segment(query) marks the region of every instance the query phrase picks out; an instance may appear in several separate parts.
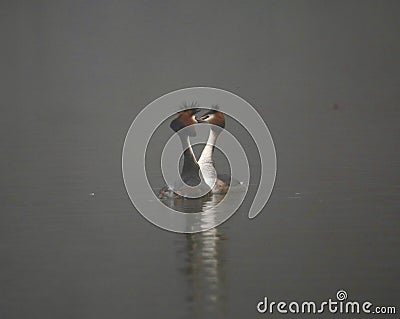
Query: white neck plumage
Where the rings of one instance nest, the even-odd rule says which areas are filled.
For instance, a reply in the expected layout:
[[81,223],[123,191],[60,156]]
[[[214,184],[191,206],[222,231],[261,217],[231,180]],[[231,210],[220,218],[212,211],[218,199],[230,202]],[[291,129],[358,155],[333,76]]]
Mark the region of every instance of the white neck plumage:
[[218,135],[218,133],[212,129],[210,129],[209,137],[200,157],[198,163],[200,167],[201,172],[205,182],[212,190],[217,180],[217,173],[214,166],[213,155],[214,148]]
[[215,130],[211,129],[210,130],[209,136],[207,142],[207,143],[204,148],[198,162],[199,164],[202,163],[213,163],[213,155],[214,149],[218,135],[218,134]]

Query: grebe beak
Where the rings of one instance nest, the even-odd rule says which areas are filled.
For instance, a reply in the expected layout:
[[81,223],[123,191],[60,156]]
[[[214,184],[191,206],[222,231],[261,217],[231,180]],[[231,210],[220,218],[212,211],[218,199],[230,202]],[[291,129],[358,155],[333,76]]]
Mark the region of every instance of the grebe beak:
[[198,123],[205,123],[209,122],[207,120],[209,119],[209,115],[204,115],[200,117],[197,117],[195,118]]

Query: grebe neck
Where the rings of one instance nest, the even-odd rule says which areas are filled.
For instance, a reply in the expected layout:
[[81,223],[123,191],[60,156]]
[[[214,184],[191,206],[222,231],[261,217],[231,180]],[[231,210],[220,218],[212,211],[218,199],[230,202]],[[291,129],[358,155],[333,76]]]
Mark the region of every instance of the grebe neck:
[[207,143],[204,148],[198,162],[201,163],[213,163],[213,158],[214,146],[215,146],[218,135],[218,133],[212,129],[210,129],[209,137],[208,138]]
[[194,155],[193,150],[191,146],[189,137],[188,135],[184,135],[184,136],[180,135],[180,138],[184,152],[183,157],[184,155],[184,158],[182,172],[181,176],[183,178],[187,176],[192,176],[194,172],[198,173],[199,167],[199,166]]

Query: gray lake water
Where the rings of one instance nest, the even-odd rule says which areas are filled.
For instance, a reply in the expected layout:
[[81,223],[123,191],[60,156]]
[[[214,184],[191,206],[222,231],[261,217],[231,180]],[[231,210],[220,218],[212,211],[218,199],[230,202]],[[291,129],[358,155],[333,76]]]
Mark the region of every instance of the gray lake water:
[[[5,38],[2,84],[2,115],[0,119],[1,164],[0,265],[0,318],[264,318],[256,310],[257,302],[266,297],[272,300],[334,300],[337,290],[344,289],[351,300],[369,300],[375,305],[395,305],[400,312],[399,268],[400,225],[399,78],[398,4],[388,1],[377,7],[376,2],[323,3],[266,1],[246,6],[214,4],[205,9],[198,3],[176,5],[122,2],[74,5],[66,2],[32,4],[27,2],[2,2],[2,32]],[[171,90],[196,85],[208,85],[230,90],[248,100],[266,120],[274,140],[278,159],[277,180],[268,204],[256,219],[247,218],[248,197],[234,216],[216,229],[193,235],[169,233],[147,222],[134,208],[124,188],[121,170],[121,153],[125,135],[134,117],[148,103]],[[324,317],[338,317],[327,313]]]

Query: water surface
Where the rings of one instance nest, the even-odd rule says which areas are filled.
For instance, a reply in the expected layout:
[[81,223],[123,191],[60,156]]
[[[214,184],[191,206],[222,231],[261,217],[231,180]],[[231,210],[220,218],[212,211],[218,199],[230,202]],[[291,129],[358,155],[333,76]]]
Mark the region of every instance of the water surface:
[[[40,3],[24,1],[1,3],[4,46],[2,64],[2,115],[0,119],[1,170],[0,201],[0,318],[258,318],[255,306],[264,296],[278,300],[319,300],[333,298],[339,289],[347,290],[350,299],[369,300],[378,305],[399,305],[400,187],[399,118],[399,23],[397,2],[384,2],[378,6],[375,1],[337,3],[283,2],[270,1],[236,4],[211,3],[204,7],[198,2],[187,2],[172,6],[162,3],[119,2],[75,3],[67,1]],[[148,103],[171,90],[198,85],[207,85],[230,90],[248,100],[263,116],[274,138],[278,160],[278,173],[274,190],[265,210],[252,221],[247,218],[250,196],[233,217],[216,229],[193,235],[176,234],[159,229],[145,220],[133,207],[124,188],[121,170],[121,153],[125,135],[136,114]],[[259,170],[256,156],[251,167],[255,179]]]

